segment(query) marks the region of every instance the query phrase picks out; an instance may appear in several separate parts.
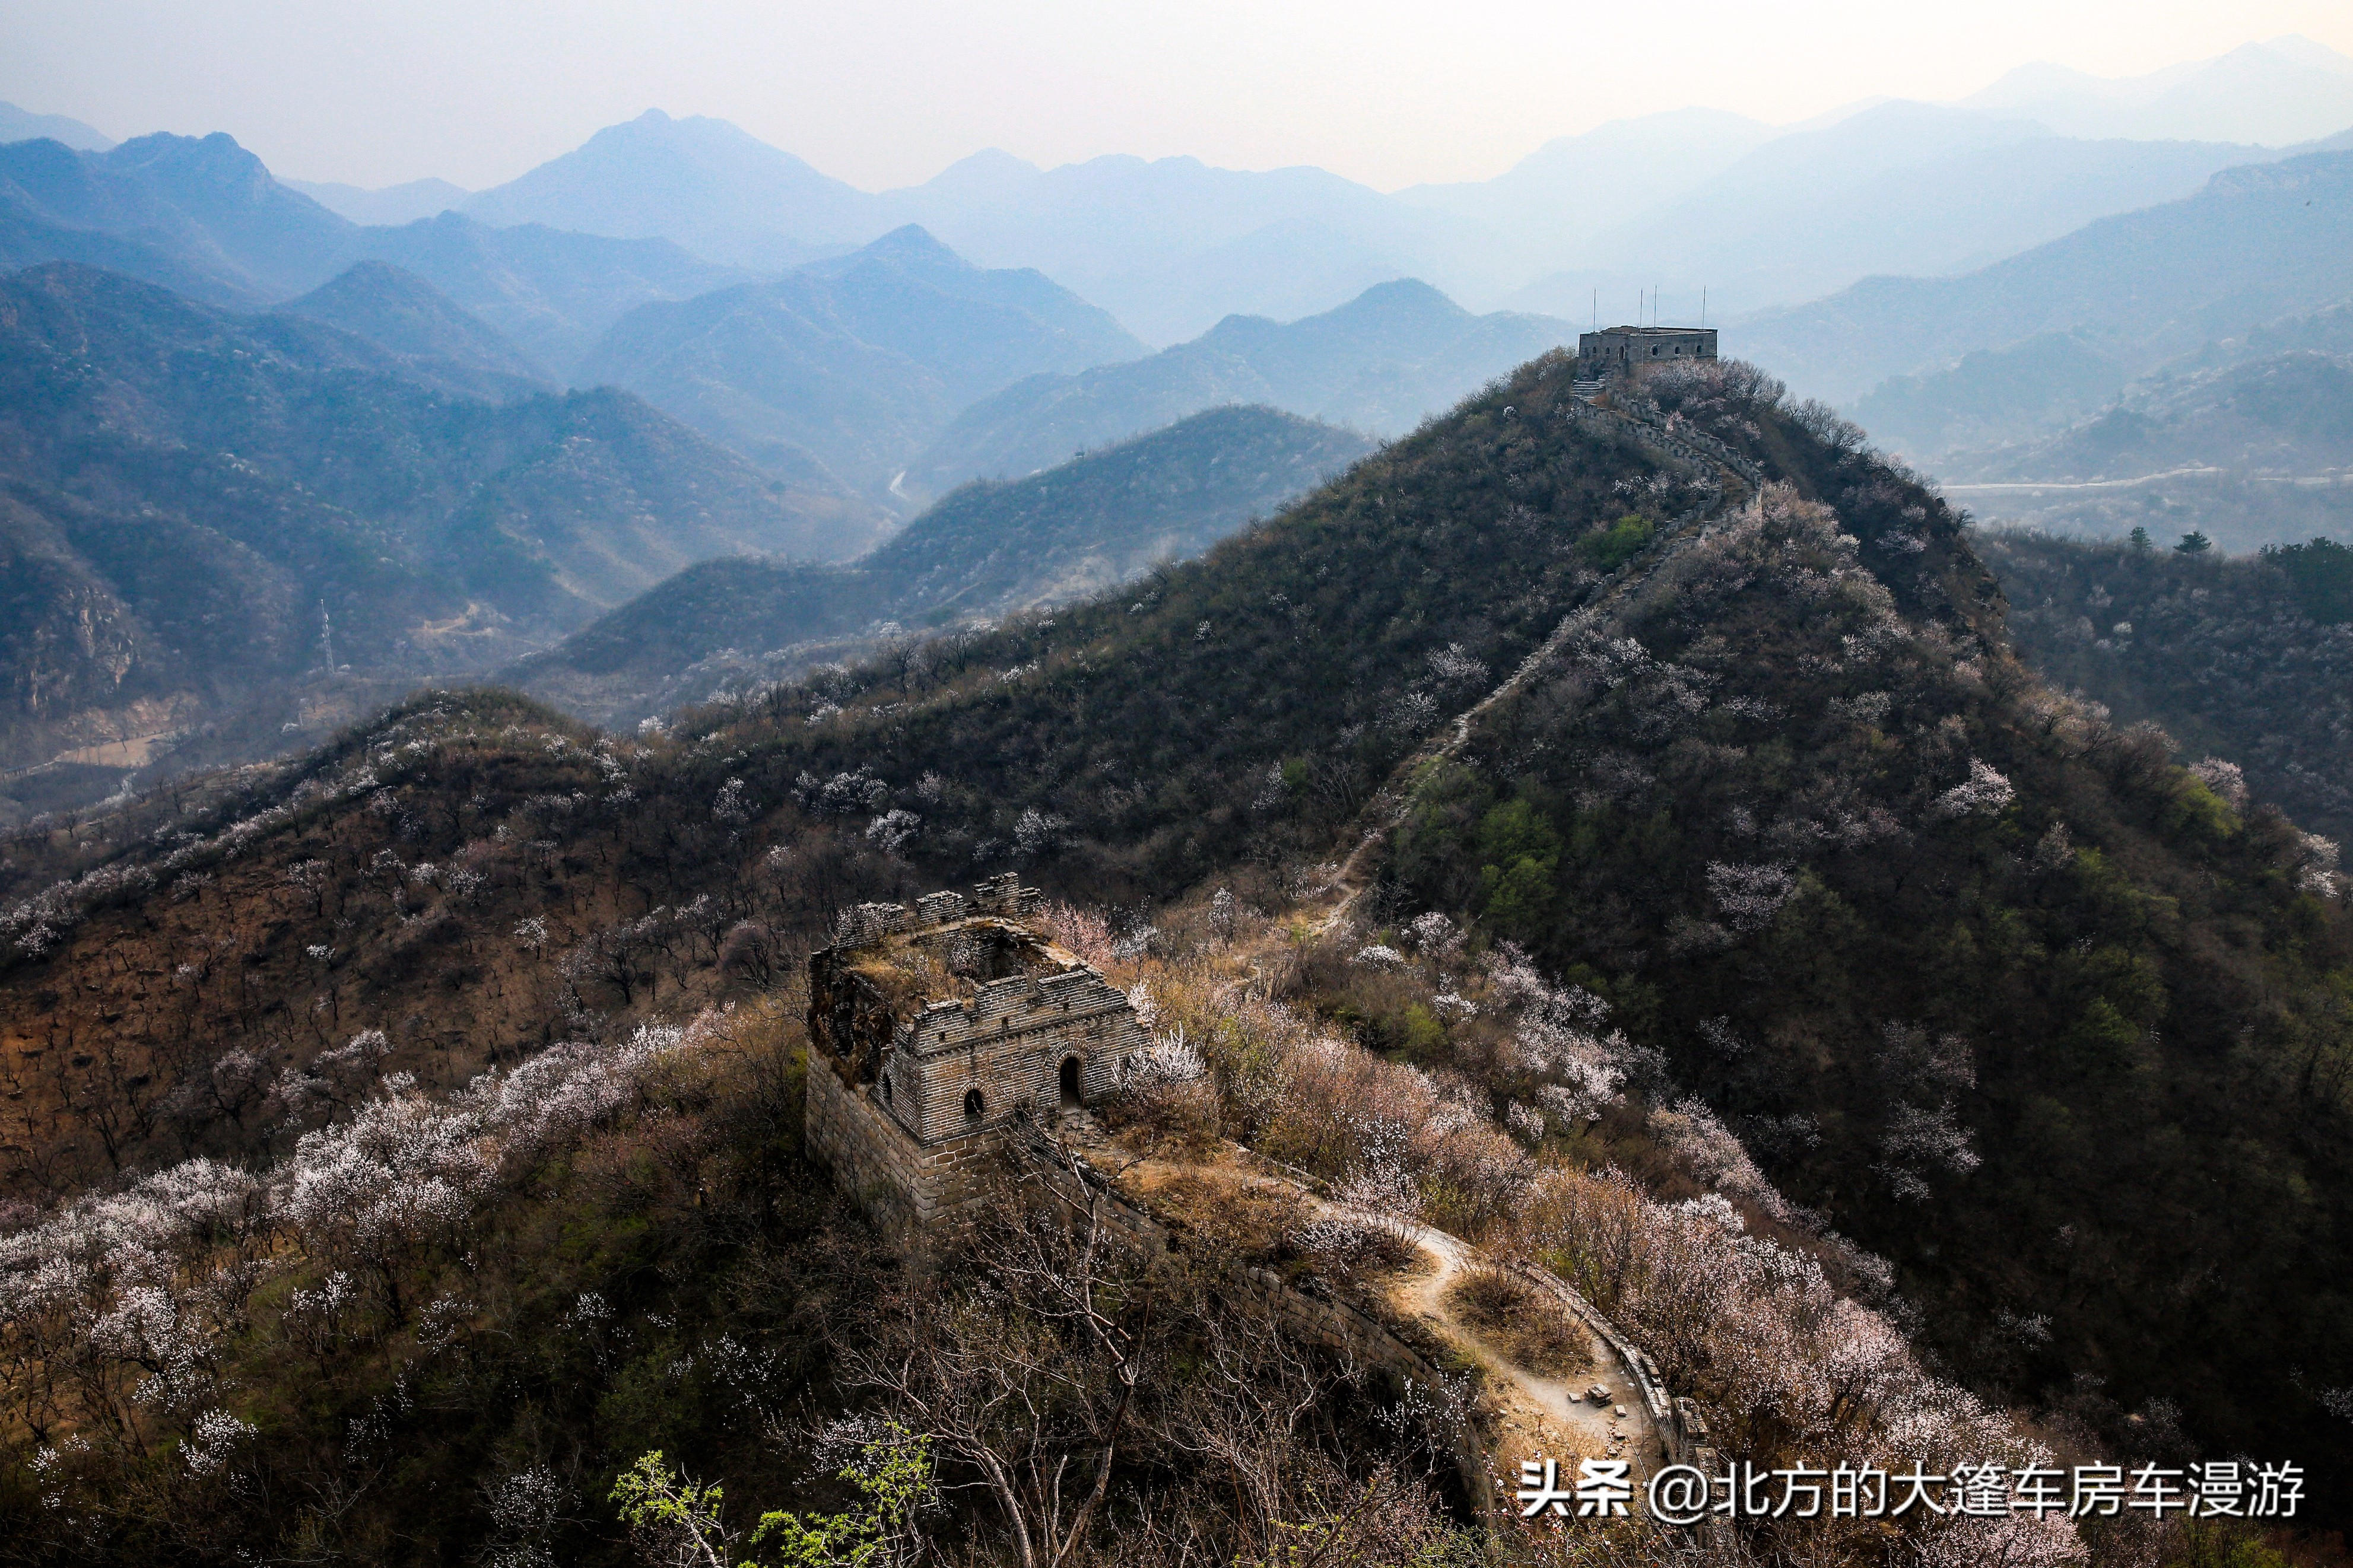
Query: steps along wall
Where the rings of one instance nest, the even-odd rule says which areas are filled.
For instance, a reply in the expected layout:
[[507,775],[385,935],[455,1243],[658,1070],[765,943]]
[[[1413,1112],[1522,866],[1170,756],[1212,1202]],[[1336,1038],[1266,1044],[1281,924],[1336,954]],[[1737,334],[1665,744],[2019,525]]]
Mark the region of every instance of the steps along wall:
[[1561,406],[1571,421],[1611,429],[1679,461],[1706,469],[1720,467],[1732,470],[1755,490],[1761,491],[1768,479],[1760,467],[1719,440],[1698,430],[1669,431],[1659,424],[1617,410],[1601,408],[1582,400],[1574,400]]

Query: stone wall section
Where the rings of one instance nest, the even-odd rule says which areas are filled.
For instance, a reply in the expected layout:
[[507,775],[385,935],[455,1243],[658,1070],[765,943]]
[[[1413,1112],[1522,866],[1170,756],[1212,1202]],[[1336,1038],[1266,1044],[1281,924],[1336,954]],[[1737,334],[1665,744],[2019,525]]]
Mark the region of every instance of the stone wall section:
[[[1150,1042],[1126,995],[1091,969],[1081,967],[1045,976],[1011,976],[982,986],[969,1003],[935,1002],[900,1029],[881,1068],[886,1105],[911,1134],[926,1143],[1002,1123],[1023,1106],[1051,1109],[1060,1097],[1062,1063],[1077,1059],[1081,1103],[1093,1103],[1113,1091],[1124,1068]],[[967,1113],[976,1092],[978,1115]]]
[[[1271,1270],[1252,1267],[1238,1271],[1233,1281],[1292,1335],[1343,1359],[1374,1368],[1402,1384],[1411,1383],[1435,1394],[1450,1382],[1439,1365],[1382,1321],[1338,1299],[1309,1294],[1291,1285]],[[1033,1142],[1018,1146],[1033,1177],[1076,1217],[1092,1211],[1107,1224],[1112,1238],[1148,1258],[1177,1250],[1182,1229],[1155,1216],[1138,1200],[1118,1192],[1080,1155],[1057,1156]],[[1480,1507],[1494,1506],[1499,1479],[1490,1474],[1485,1451],[1472,1423],[1458,1428],[1450,1456],[1471,1498]]]
[[1563,414],[1574,422],[1614,430],[1671,462],[1699,468],[1704,482],[1714,483],[1713,468],[1729,468],[1755,491],[1759,493],[1769,480],[1760,467],[1716,438],[1688,426],[1670,432],[1661,421],[1641,418],[1623,410],[1599,407],[1589,401],[1577,399],[1562,405]]
[[1525,1262],[1509,1265],[1516,1274],[1561,1304],[1589,1331],[1608,1344],[1628,1368],[1656,1430],[1661,1433],[1668,1463],[1683,1462],[1685,1409],[1692,1402],[1669,1396],[1656,1365],[1646,1352],[1632,1344],[1584,1296],[1546,1269]]
[[916,1144],[875,1101],[871,1086],[853,1084],[814,1054],[808,1065],[805,1140],[811,1154],[885,1231],[901,1235],[928,1227],[973,1203],[1001,1163],[1001,1136],[993,1129],[926,1147]]

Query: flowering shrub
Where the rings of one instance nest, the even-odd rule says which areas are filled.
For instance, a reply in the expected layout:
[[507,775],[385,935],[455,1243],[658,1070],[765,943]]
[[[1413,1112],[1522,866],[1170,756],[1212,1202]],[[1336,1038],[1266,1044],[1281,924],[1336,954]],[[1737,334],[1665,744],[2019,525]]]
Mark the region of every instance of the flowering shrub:
[[1762,929],[1794,892],[1797,885],[1793,868],[1786,864],[1730,864],[1711,861],[1705,868],[1709,893],[1736,931],[1746,932]]
[[1933,815],[1945,817],[1995,816],[2009,806],[2017,793],[2009,779],[1979,758],[1969,759],[1968,779],[1938,795],[1932,808]]
[[[708,1012],[688,1026],[644,1025],[618,1046],[561,1042],[508,1073],[483,1073],[459,1094],[439,1100],[395,1077],[343,1120],[302,1135],[288,1157],[258,1176],[199,1158],[147,1177],[121,1193],[81,1197],[48,1216],[0,1236],[0,1351],[47,1373],[17,1392],[20,1418],[86,1422],[121,1444],[144,1443],[151,1418],[185,1423],[186,1468],[200,1478],[224,1469],[253,1429],[227,1412],[216,1344],[247,1330],[255,1290],[272,1277],[323,1270],[322,1283],[291,1290],[283,1312],[287,1332],[326,1348],[373,1322],[376,1332],[408,1322],[414,1310],[402,1287],[425,1255],[458,1247],[501,1185],[623,1110],[673,1054],[721,1037],[727,1016]],[[352,1063],[380,1060],[385,1037],[370,1030],[338,1049]]]

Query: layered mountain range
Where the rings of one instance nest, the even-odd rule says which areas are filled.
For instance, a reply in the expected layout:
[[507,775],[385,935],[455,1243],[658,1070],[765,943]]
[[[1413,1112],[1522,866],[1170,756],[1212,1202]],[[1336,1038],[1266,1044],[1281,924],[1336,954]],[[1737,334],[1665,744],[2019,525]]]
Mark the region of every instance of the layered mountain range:
[[[2287,37],[2139,85],[2026,69],[1959,105],[1877,101],[1785,129],[1715,110],[1672,110],[1552,141],[1492,181],[1383,193],[1313,168],[1238,173],[1184,159],[1106,158],[1045,170],[993,149],[964,160],[922,185],[873,194],[856,189],[723,121],[649,112],[501,186],[468,197],[461,209],[490,223],[532,222],[597,234],[663,237],[737,265],[774,269],[914,221],[987,267],[1035,267],[1109,310],[1147,340],[1163,344],[1195,336],[1229,312],[1289,318],[1316,312],[1390,277],[1418,276],[1462,299],[1583,319],[1596,289],[1613,318],[1655,284],[1690,315],[1709,286],[1720,315],[1796,302],[1882,272],[1937,274],[1962,270],[2061,236],[2094,218],[2189,195],[2212,174],[2353,126],[2353,63],[2306,40]],[[2137,130],[2108,110],[2128,102],[2146,110]]]
[[[974,154],[922,185],[872,194],[854,188],[721,121],[648,112],[495,189],[469,195],[427,180],[375,195],[323,185],[301,187],[366,223],[453,223],[501,234],[533,229],[678,247],[738,277],[774,275],[915,223],[984,268],[1040,270],[1157,345],[1190,339],[1233,313],[1290,319],[1326,310],[1378,282],[1415,276],[1482,310],[1503,304],[1574,319],[1629,316],[1658,289],[1672,315],[1695,316],[1704,289],[1719,321],[1803,302],[1879,274],[1944,275],[1984,266],[2116,214],[2189,196],[2217,173],[2322,147],[2353,115],[2342,103],[2353,65],[2305,40],[2281,39],[2144,84],[2094,84],[2029,69],[1966,104],[1874,102],[1782,129],[1715,111],[1686,109],[1611,124],[1548,143],[1493,180],[1383,194],[1314,168],[1239,173],[1183,159],[1109,158],[1044,170],[997,151]],[[1869,387],[1839,384],[1852,346],[1806,336],[1775,346],[1775,363],[1803,389],[1847,398]],[[618,313],[575,300],[545,341],[491,318],[559,374]],[[2104,123],[2102,103],[2207,104],[2161,136]],[[353,242],[419,272],[480,314],[490,299],[439,273],[408,239]],[[702,291],[665,278],[678,258],[636,252],[638,301]],[[2003,340],[1926,346],[1877,374],[1907,373]],[[1856,336],[1881,342],[1887,333],[1859,322]]]
[[[69,751],[185,731],[275,700],[310,676],[484,668],[573,627],[699,557],[753,550],[837,556],[855,553],[879,535],[880,517],[835,488],[800,489],[756,469],[623,392],[553,393],[537,386],[502,346],[414,279],[381,268],[362,270],[280,314],[236,316],[96,268],[57,262],[0,279],[0,446],[8,558],[6,764],[16,768]],[[332,321],[370,325],[403,345],[388,349]]]
[[2048,333],[2089,332],[2132,374],[2249,327],[2337,305],[2353,290],[2341,260],[2353,236],[2353,151],[2324,151],[2220,172],[2183,198],[2095,221],[2073,233],[1958,277],[1874,278],[1805,305],[1762,313],[1741,327],[1741,342],[1767,363],[1787,363],[1804,390],[1843,402],[1866,394],[1886,377],[1948,365],[1970,350],[2010,346]]
[[1262,403],[1378,435],[1398,435],[1448,407],[1504,369],[1576,339],[1575,328],[1556,319],[1508,311],[1475,317],[1428,285],[1410,279],[1377,286],[1341,308],[1286,324],[1258,317],[1229,317],[1201,337],[1145,359],[1069,374],[1033,375],[965,409],[907,470],[902,485],[918,494],[938,494],[968,478],[1006,478],[1037,472],[1076,452],[1114,442],[1220,404]]
[[741,285],[681,302],[642,306],[615,324],[575,372],[582,383],[625,385],[762,465],[786,471],[814,458],[851,486],[887,503],[904,497],[894,483],[912,459],[965,407],[1029,375],[1071,372],[1141,354],[1145,348],[1111,318],[1033,270],[985,270],[962,260],[918,227],[890,234],[846,258],[804,266],[774,281]]
[[[547,582],[475,602],[524,643],[554,636],[696,559],[755,548],[817,561],[851,556],[969,479],[1017,479],[1222,405],[1257,404],[1390,437],[1575,331],[1558,316],[1470,312],[1406,269],[1496,293],[1457,265],[1463,243],[1504,268],[1562,250],[1550,214],[1593,210],[1658,271],[1691,244],[1717,245],[1783,294],[1821,289],[1841,265],[1947,271],[2117,207],[2146,204],[1958,276],[1872,279],[1737,326],[1734,341],[1810,390],[1849,398],[1901,448],[1935,464],[1979,510],[2100,531],[2203,512],[2225,542],[2250,544],[2334,527],[2343,497],[2303,483],[2340,468],[2327,312],[2343,300],[2353,153],[2082,138],[2010,116],[2000,93],[1971,106],[1884,103],[1784,132],[1697,110],[1626,122],[1551,144],[1493,183],[1377,195],[1314,170],[1261,175],[1117,158],[1049,172],[985,153],[909,192],[861,194],[722,122],[645,115],[500,190],[466,196],[427,181],[362,211],[407,223],[363,226],[280,180],[227,137],[146,136],[116,145],[88,127],[18,115],[0,156],[0,261],[69,261],[154,282],[199,305],[322,323],[350,335],[318,362],[472,408],[585,407],[563,385],[617,384],[754,466],[780,519],[738,529],[646,513],[640,546],[537,568]],[[2329,59],[2287,43],[2114,99],[2223,101],[2258,78],[2317,114]],[[1234,314],[1157,354],[1089,299],[1149,304],[1145,337],[1163,336],[1190,300],[1278,300],[1272,315]],[[522,645],[448,638],[420,666],[493,668]],[[2198,496],[2099,488],[2183,468],[2227,470]],[[440,501],[385,494],[368,501],[412,531]],[[2254,342],[2271,333],[2274,363],[2217,362],[2203,343]],[[2087,486],[2039,507],[1986,485]],[[352,633],[363,667],[404,639]],[[1700,260],[1734,297],[1747,289],[1728,260]],[[665,437],[654,444],[694,474],[704,462]],[[1578,304],[1567,282],[1523,295]],[[2084,84],[2007,84],[2063,98]],[[1346,304],[1300,315],[1345,287]],[[19,478],[54,490],[37,462]],[[447,603],[412,625],[448,623]]]

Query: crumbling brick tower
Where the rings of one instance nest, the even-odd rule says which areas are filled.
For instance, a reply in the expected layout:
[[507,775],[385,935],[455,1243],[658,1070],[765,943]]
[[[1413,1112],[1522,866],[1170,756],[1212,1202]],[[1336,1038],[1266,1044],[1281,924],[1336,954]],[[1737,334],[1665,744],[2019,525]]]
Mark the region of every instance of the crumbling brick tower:
[[1019,1118],[1050,1127],[1060,1112],[1080,1110],[1107,1094],[1148,1040],[1125,994],[1034,928],[1041,897],[1009,873],[979,883],[971,898],[936,892],[908,905],[864,904],[842,917],[834,945],[812,954],[809,963],[807,1142],[812,1152],[886,1225],[926,1226],[969,1200],[998,1142]]

